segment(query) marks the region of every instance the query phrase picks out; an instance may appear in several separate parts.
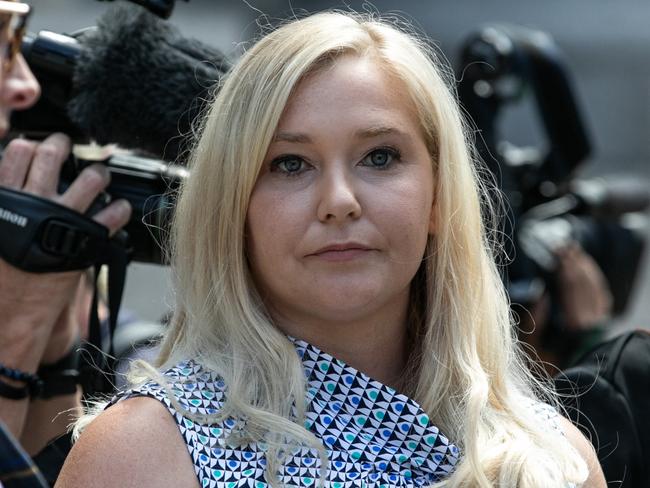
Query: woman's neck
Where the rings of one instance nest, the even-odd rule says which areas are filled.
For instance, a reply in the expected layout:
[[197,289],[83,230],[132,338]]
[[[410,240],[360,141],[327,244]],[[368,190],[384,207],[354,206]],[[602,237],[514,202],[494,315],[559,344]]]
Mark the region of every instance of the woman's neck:
[[306,317],[289,319],[272,313],[277,324],[286,334],[309,343],[378,381],[397,389],[403,381],[402,377],[407,361],[407,303],[402,306],[391,306],[365,317],[354,320],[329,320]]

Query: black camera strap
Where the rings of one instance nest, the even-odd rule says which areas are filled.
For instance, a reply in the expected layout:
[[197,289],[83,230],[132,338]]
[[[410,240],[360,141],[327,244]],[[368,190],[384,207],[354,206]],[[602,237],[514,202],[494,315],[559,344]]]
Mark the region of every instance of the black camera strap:
[[39,273],[81,270],[94,266],[96,279],[103,264],[108,266],[108,290],[109,324],[108,342],[105,347],[98,312],[97,288],[95,283],[90,321],[90,348],[85,349],[88,355],[81,368],[81,375],[85,393],[108,393],[113,389],[112,380],[113,334],[116,327],[130,253],[126,235],[119,232],[114,238],[109,238],[108,229],[85,215],[49,200],[22,192],[0,187],[0,256],[10,264],[25,271]]
[[84,394],[89,396],[95,393],[111,393],[115,387],[113,379],[115,358],[113,339],[116,327],[126,275],[126,271],[129,260],[129,253],[126,247],[120,244],[115,244],[108,256],[108,262],[96,263],[94,267],[96,277],[98,277],[102,265],[106,263],[108,270],[108,301],[109,315],[107,340],[108,344],[103,340],[102,325],[98,313],[98,303],[97,286],[94,287],[89,329],[89,339],[90,349],[86,348],[85,351],[88,356],[80,368],[81,378]]

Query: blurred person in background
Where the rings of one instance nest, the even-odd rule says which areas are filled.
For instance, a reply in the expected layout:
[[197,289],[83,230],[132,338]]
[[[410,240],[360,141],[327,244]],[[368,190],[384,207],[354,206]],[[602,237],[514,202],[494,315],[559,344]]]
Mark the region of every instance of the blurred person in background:
[[[31,456],[35,455],[52,439],[63,433],[80,406],[79,390],[62,376],[62,372],[75,362],[75,346],[84,332],[90,304],[88,296],[88,273],[76,272],[35,274],[23,271],[0,259],[0,315],[2,322],[0,329],[0,420]],[[109,172],[100,165],[94,165],[84,170],[62,195],[57,192],[59,171],[70,152],[70,141],[64,134],[54,134],[40,143],[16,138],[5,146],[0,163],[0,187],[27,193],[49,200],[82,213],[109,182]],[[40,87],[19,51],[30,8],[28,4],[10,1],[0,1],[0,137],[4,137],[9,127],[9,118],[12,111],[26,109],[35,103],[40,93]],[[126,201],[115,201],[92,218],[114,233],[129,220],[130,208]],[[38,390],[51,391],[48,399],[39,398]]]
[[541,364],[549,375],[553,376],[563,369],[571,366],[573,362],[602,340],[611,317],[612,297],[608,283],[601,269],[592,257],[582,249],[578,243],[574,242],[555,251],[558,262],[558,267],[555,277],[555,286],[559,299],[560,312],[564,323],[561,339],[549,340],[548,334],[560,334],[556,329],[551,330],[551,305],[548,291],[543,292],[536,301],[525,310],[518,309],[517,314],[519,318],[519,338],[534,348],[530,353],[540,359]]

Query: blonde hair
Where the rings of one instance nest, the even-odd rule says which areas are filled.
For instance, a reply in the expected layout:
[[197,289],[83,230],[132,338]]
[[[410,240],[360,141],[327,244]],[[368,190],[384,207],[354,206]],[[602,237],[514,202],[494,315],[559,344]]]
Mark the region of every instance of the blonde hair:
[[[415,278],[419,289],[412,292],[411,334],[414,346],[410,363],[416,381],[407,388],[437,426],[462,448],[463,456],[454,474],[438,486],[472,486],[565,487],[567,482],[582,483],[587,477],[586,465],[569,443],[558,439],[561,434],[536,417],[531,406],[544,388],[531,377],[515,341],[508,302],[492,252],[495,242],[487,229],[496,229],[495,221],[484,222],[485,216],[494,214],[490,195],[478,172],[455,95],[452,77],[427,43],[386,22],[350,13],[326,12],[288,23],[262,38],[246,53],[227,76],[204,120],[200,137],[190,158],[191,176],[184,184],[178,201],[173,233],[173,264],[176,299],[175,315],[163,343],[159,367],[167,367],[191,357],[223,377],[229,392],[218,417],[246,418],[240,438],[264,441],[275,447],[267,453],[269,473],[274,474],[286,446],[297,443],[316,447],[324,457],[324,446],[302,426],[305,384],[301,363],[289,339],[273,325],[256,291],[246,260],[244,231],[248,204],[260,167],[289,98],[301,79],[344,55],[369,56],[403,83],[416,107],[434,166],[437,232],[428,242],[426,256]],[[292,404],[298,408],[297,418],[291,417]]]

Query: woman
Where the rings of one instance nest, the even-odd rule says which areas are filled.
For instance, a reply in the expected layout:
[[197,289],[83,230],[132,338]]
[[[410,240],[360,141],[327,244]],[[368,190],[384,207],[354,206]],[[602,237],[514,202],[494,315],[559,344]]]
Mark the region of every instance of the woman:
[[482,223],[481,206],[490,204],[475,175],[456,102],[443,80],[437,59],[429,56],[423,44],[387,24],[349,14],[323,13],[287,24],[256,43],[227,76],[207,116],[191,161],[191,177],[180,193],[175,224],[173,256],[177,312],[161,348],[160,372],[143,366],[145,383],[121,395],[83,431],[64,468],[57,486],[309,486],[494,486],[604,486],[603,476],[587,441],[551,408],[537,400],[512,335],[508,306],[490,250],[490,239]]

